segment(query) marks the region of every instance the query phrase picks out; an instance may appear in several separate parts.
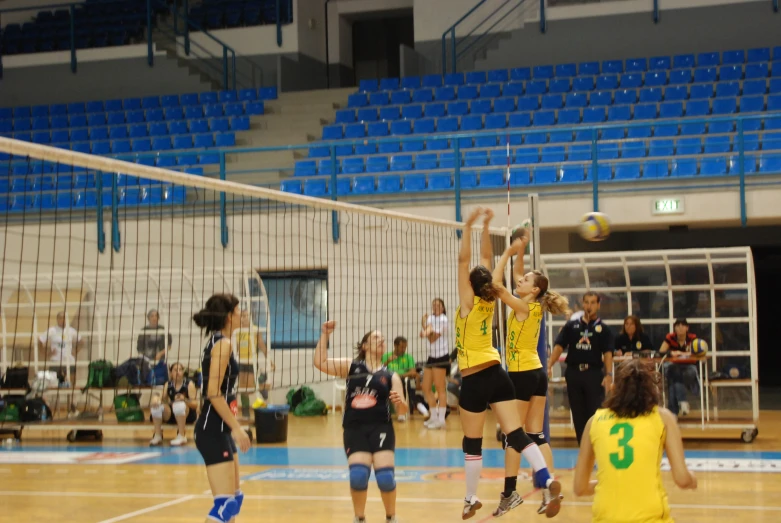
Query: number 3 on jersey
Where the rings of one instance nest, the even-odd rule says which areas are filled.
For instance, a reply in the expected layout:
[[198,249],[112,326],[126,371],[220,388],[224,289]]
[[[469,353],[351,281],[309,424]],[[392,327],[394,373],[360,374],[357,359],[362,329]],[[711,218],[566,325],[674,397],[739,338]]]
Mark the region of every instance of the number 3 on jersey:
[[487,335],[488,328],[487,325],[487,320],[483,320],[482,325],[481,323],[480,329],[483,335]]
[[609,454],[610,463],[617,469],[622,470],[628,469],[632,464],[634,460],[634,449],[629,444],[633,436],[633,427],[628,423],[618,423],[611,428],[610,433],[611,436],[620,435],[618,442],[619,452]]

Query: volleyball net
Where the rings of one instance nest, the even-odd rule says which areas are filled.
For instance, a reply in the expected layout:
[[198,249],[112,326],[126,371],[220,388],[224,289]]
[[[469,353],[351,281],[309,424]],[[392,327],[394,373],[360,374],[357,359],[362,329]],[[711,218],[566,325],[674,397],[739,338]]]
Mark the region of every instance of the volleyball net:
[[[418,363],[427,358],[427,341],[419,337],[422,314],[431,312],[431,300],[439,297],[452,312],[457,304],[456,274],[460,224],[285,193],[206,177],[0,138],[2,156],[0,198],[0,244],[4,253],[0,268],[1,367],[7,377],[28,370],[30,383],[64,400],[86,386],[95,387],[89,365],[106,360],[127,380],[104,387],[120,390],[161,385],[167,377],[165,367],[180,362],[193,376],[198,369],[205,336],[191,319],[213,293],[231,293],[238,297],[245,317],[234,341],[239,363],[255,376],[239,385],[247,390],[289,388],[331,379],[313,368],[312,357],[324,320],[336,320],[338,326],[331,340],[330,355],[352,358],[356,344],[368,330],[382,330],[390,353],[396,336],[408,339],[408,351]],[[475,229],[472,239],[475,263],[479,259],[480,229]],[[496,250],[500,253],[505,244],[504,229],[496,229]],[[126,376],[127,364],[139,370],[139,377]]]

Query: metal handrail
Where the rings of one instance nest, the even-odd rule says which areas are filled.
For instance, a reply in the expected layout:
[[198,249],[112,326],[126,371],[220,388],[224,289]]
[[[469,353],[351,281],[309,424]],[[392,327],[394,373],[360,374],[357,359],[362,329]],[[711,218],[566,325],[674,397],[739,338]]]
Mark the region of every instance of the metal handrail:
[[[495,27],[502,22],[514,11],[524,4],[525,0],[520,0],[517,4],[508,11],[501,17],[494,22],[489,28],[470,42],[469,42],[467,46],[456,54],[456,60],[465,54],[466,52],[480,41],[488,36]],[[497,8],[497,11],[487,17],[471,32],[467,34],[464,38],[469,36],[484,23],[490,19],[492,15],[509,3],[517,0],[506,0],[503,4]],[[454,65],[454,72],[455,70],[455,63]]]

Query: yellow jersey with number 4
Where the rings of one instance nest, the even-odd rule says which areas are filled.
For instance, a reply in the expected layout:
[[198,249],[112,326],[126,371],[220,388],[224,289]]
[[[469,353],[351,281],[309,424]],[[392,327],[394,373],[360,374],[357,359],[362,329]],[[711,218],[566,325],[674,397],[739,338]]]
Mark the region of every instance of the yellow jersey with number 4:
[[507,342],[506,349],[507,371],[512,372],[520,372],[533,370],[541,368],[542,364],[537,351],[537,347],[543,313],[542,308],[538,302],[533,302],[529,304],[529,315],[524,321],[518,321],[514,312],[509,310],[507,325]]
[[597,483],[592,511],[593,523],[672,523],[666,491],[663,486],[660,467],[666,435],[666,430],[658,409],[654,408],[650,414],[634,418],[620,418],[610,409],[598,409],[592,419],[590,437],[596,459],[597,471]]
[[456,311],[456,344],[459,368],[463,370],[493,361],[500,362],[501,360],[498,351],[492,346],[492,326],[496,302],[485,301],[478,297],[474,297],[474,304],[466,318],[462,318],[460,312],[460,305]]

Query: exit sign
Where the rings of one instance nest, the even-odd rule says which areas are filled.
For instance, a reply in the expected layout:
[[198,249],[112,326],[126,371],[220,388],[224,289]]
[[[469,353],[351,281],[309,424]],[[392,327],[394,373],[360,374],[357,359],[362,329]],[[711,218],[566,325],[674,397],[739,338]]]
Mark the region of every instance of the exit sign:
[[670,198],[668,199],[654,199],[652,202],[652,214],[658,215],[671,214],[684,214],[684,202],[682,198]]

